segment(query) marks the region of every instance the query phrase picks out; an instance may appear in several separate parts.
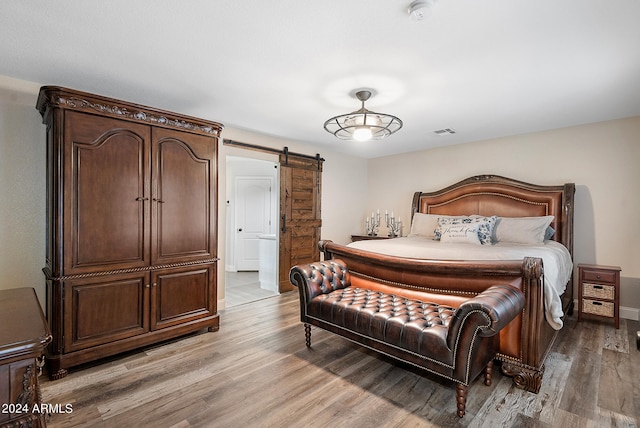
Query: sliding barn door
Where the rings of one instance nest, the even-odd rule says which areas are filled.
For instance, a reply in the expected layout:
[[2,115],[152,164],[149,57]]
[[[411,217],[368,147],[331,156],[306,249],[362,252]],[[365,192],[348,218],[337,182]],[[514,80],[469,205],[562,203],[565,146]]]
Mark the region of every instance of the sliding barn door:
[[280,156],[280,227],[279,270],[279,292],[291,291],[293,287],[289,280],[289,271],[293,265],[312,262],[320,259],[318,244],[320,238],[321,220],[321,185],[322,159],[303,157],[285,153]]

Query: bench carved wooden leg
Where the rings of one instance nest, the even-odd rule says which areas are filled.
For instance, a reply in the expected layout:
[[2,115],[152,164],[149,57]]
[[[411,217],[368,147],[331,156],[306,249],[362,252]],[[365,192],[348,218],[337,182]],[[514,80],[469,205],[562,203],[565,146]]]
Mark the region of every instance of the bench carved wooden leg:
[[464,416],[466,407],[466,400],[468,388],[465,384],[458,383],[456,387],[457,414],[461,418]]
[[492,359],[487,365],[485,369],[485,375],[484,384],[487,386],[491,386],[492,382],[492,374],[494,362]]
[[305,333],[305,339],[306,345],[307,347],[311,347],[311,325],[306,323],[304,323]]

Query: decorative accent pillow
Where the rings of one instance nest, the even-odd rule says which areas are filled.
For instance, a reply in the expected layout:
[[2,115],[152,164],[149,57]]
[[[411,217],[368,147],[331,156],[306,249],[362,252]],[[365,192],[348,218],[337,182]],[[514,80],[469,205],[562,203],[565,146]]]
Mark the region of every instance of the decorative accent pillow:
[[500,217],[496,223],[494,236],[496,242],[505,242],[529,244],[538,244],[544,241],[547,229],[555,216],[542,216],[540,217]]
[[546,229],[544,237],[544,240],[550,240],[555,234],[555,229],[550,226],[546,228]]
[[440,241],[444,243],[446,242],[459,243],[465,243],[481,245],[478,233],[481,223],[477,222],[475,223],[464,223],[450,224],[443,226],[440,232]]
[[442,228],[448,225],[465,224],[478,224],[478,237],[481,244],[492,244],[493,229],[497,220],[497,216],[486,217],[478,216],[464,216],[466,217],[450,218],[438,218],[438,227],[434,233],[434,240],[440,240],[441,238]]

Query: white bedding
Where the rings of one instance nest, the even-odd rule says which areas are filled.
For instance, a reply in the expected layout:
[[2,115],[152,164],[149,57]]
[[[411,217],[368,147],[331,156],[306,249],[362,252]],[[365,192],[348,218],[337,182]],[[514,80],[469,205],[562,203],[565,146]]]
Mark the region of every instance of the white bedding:
[[412,258],[448,260],[520,260],[526,257],[538,257],[543,260],[544,276],[543,280],[544,290],[545,313],[547,321],[554,329],[559,330],[563,325],[562,318],[563,314],[560,296],[564,291],[573,271],[573,266],[570,253],[562,244],[554,241],[545,241],[540,244],[516,244],[501,242],[491,245],[474,245],[462,243],[446,243],[419,236],[382,240],[369,240],[353,242],[348,246],[388,255]]

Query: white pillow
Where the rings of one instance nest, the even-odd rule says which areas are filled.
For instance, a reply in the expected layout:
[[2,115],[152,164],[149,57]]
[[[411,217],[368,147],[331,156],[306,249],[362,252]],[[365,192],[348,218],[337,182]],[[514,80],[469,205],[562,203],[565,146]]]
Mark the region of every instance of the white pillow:
[[499,217],[494,228],[495,242],[505,242],[529,244],[535,244],[542,243],[545,237],[545,233],[550,224],[553,220],[555,216],[543,216],[539,217]]
[[465,243],[481,245],[478,233],[478,230],[481,224],[477,222],[476,223],[472,223],[450,224],[442,226],[440,234],[440,241],[444,243],[448,242],[455,243]]
[[421,236],[430,238],[434,239],[434,232],[438,225],[438,218],[461,218],[465,216],[452,216],[431,214],[419,213],[415,213],[413,217],[412,222],[410,233],[409,232],[408,237],[417,236]]
[[422,236],[430,238],[433,238],[435,229],[438,225],[438,217],[440,216],[435,215],[420,213],[415,213],[412,220],[411,230],[408,236],[410,237],[415,236]]

